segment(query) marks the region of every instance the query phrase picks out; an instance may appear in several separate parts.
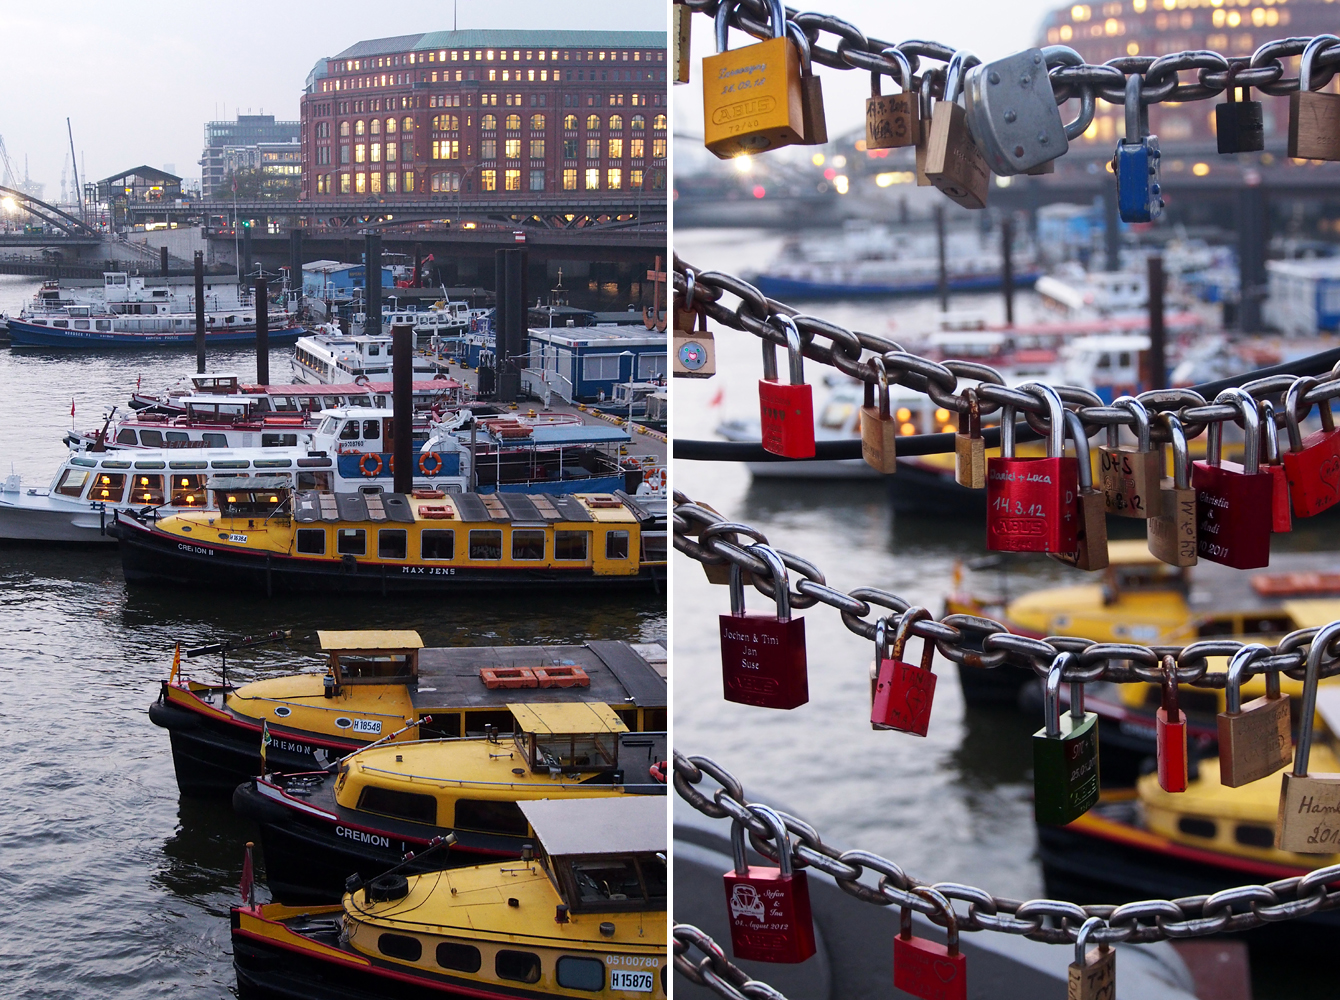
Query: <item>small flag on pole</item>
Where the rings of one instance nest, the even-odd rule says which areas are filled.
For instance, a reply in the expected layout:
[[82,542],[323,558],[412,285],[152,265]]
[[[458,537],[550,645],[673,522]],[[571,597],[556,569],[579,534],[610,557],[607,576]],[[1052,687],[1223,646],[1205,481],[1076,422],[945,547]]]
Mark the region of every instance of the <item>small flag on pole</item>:
[[72,397],[71,413],[72,419],[75,415],[76,411],[76,406],[75,399],[76,398]]
[[253,842],[247,842],[246,846],[243,869],[239,888],[243,902],[250,906],[254,904],[254,879],[253,856]]
[[266,771],[266,767],[267,749],[271,742],[271,738],[268,729],[268,720],[263,720],[263,727],[260,750],[261,764],[261,774],[264,775]]
[[713,408],[720,407],[724,401],[724,390],[722,387],[718,387],[716,392],[710,401],[708,405]]
[[175,648],[174,657],[169,679],[169,683],[175,682],[178,677],[180,668],[181,656],[180,643],[178,642]]

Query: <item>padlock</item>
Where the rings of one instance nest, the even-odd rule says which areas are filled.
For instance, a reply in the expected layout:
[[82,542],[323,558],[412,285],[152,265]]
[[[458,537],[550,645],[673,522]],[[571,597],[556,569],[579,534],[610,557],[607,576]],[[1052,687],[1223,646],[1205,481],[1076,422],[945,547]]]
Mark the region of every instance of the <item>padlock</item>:
[[[683,307],[675,310],[673,342],[673,355],[672,372],[675,377],[708,378],[715,374],[715,348],[713,335],[707,327],[705,310],[695,303],[695,277],[692,269],[685,269],[686,288]],[[695,315],[698,329],[694,330]]]
[[[1080,137],[1088,130],[1093,121],[1096,110],[1096,97],[1093,87],[1087,84],[1079,87],[1080,111],[1078,116],[1074,121],[1064,124],[1062,130],[1067,143]],[[1060,45],[1051,45],[1042,50],[1048,72],[1054,68],[1085,65],[1085,59],[1074,49]],[[1023,171],[1026,175],[1034,175],[1054,173],[1056,160],[1050,159],[1036,167]]]
[[1007,176],[1026,172],[1054,160],[1068,150],[1068,141],[1042,50],[1031,48],[990,63],[976,65],[966,72],[964,90],[964,103],[968,125],[976,145],[990,169],[998,175]]
[[1164,207],[1160,176],[1161,154],[1156,136],[1148,135],[1148,108],[1142,98],[1142,76],[1133,72],[1127,79],[1125,95],[1125,139],[1118,142],[1112,162],[1112,168],[1116,177],[1119,215],[1122,221],[1129,223],[1151,222],[1161,216]]
[[1160,481],[1159,512],[1146,520],[1148,550],[1158,559],[1172,566],[1190,566],[1198,563],[1196,491],[1190,485],[1189,455],[1184,431],[1177,417],[1171,411],[1158,414],[1168,427],[1173,456],[1173,476]]
[[[872,714],[879,683],[879,676],[881,665],[888,658],[889,643],[888,636],[896,628],[896,624],[890,624],[899,616],[888,616],[877,621],[875,625],[875,634],[874,638],[876,654],[869,667],[870,701],[872,708]],[[872,721],[871,730],[881,728]]]
[[1163,674],[1161,705],[1156,714],[1156,748],[1158,781],[1163,790],[1172,793],[1185,792],[1188,784],[1189,770],[1186,714],[1180,710],[1175,656],[1164,654],[1161,664]]
[[1242,706],[1240,687],[1245,669],[1254,659],[1270,655],[1270,649],[1258,643],[1243,646],[1231,659],[1227,670],[1226,695],[1226,711],[1218,714],[1217,721],[1220,784],[1227,787],[1239,787],[1267,776],[1286,766],[1292,757],[1289,698],[1281,695],[1278,671],[1272,670],[1266,673],[1266,694]]
[[1075,947],[1075,960],[1068,968],[1068,983],[1067,1000],[1116,1000],[1115,977],[1115,951],[1104,942],[1100,942],[1098,948],[1091,951],[1087,950],[1087,942],[1092,932],[1105,924],[1102,918],[1094,916],[1086,919],[1078,932]]
[[793,21],[787,21],[787,33],[794,42],[800,54],[803,136],[800,145],[825,145],[828,141],[825,113],[820,79],[813,71],[811,56],[811,43],[798,24]]
[[1270,475],[1259,470],[1260,431],[1256,403],[1243,389],[1231,388],[1221,391],[1214,402],[1239,406],[1244,426],[1244,452],[1242,465],[1221,461],[1223,425],[1218,421],[1211,422],[1208,431],[1206,461],[1194,462],[1192,483],[1197,495],[1197,536],[1199,557],[1240,569],[1260,568],[1269,565],[1271,520],[1262,514],[1270,510],[1273,486]]
[[1290,94],[1287,155],[1292,158],[1335,161],[1340,159],[1340,95],[1312,91],[1313,65],[1316,57],[1322,48],[1340,42],[1340,38],[1330,34],[1322,34],[1314,37],[1306,46],[1300,60],[1298,91]]
[[959,485],[972,489],[983,489],[986,484],[986,462],[985,445],[981,430],[980,403],[975,389],[969,388],[963,393],[967,400],[967,408],[958,414],[959,427],[955,437],[955,479]]
[[987,464],[987,548],[994,551],[1071,552],[1078,548],[1078,521],[1076,503],[1078,488],[1077,460],[1064,456],[1064,408],[1054,388],[1038,383],[1028,383],[1018,387],[1042,398],[1048,407],[1050,420],[1046,458],[1027,459],[1014,457],[1015,432],[1013,407],[1003,406],[1001,424],[1001,456],[989,458]]
[[1151,445],[1149,413],[1135,397],[1123,396],[1113,401],[1113,407],[1126,410],[1134,416],[1137,444],[1134,448],[1119,445],[1120,425],[1109,425],[1107,444],[1100,446],[1100,469],[1107,512],[1126,517],[1146,519],[1156,512],[1157,494],[1163,471],[1162,456]]
[[692,11],[680,0],[675,0],[672,4],[672,28],[671,32],[673,59],[673,84],[686,84],[690,82],[690,58]]
[[1314,378],[1305,376],[1295,380],[1286,393],[1284,402],[1286,426],[1290,441],[1290,449],[1281,456],[1288,481],[1294,514],[1299,517],[1315,516],[1340,501],[1340,433],[1336,429],[1329,400],[1322,401],[1318,406],[1322,428],[1303,439],[1299,423],[1311,408],[1305,403],[1299,411],[1302,396],[1320,383]]
[[967,1000],[966,957],[959,951],[959,935],[956,914],[944,894],[930,887],[916,886],[909,889],[912,893],[935,903],[944,914],[947,926],[946,944],[912,936],[912,912],[910,907],[901,906],[899,934],[893,939],[893,983],[895,988],[923,1000]]
[[816,945],[806,872],[793,870],[790,839],[782,818],[768,806],[749,803],[748,809],[769,827],[775,840],[780,867],[752,866],[747,863],[743,822],[733,819],[731,836],[734,868],[723,875],[731,933],[732,948],[735,959],[777,963],[800,963],[815,955]]
[[1265,470],[1271,477],[1272,494],[1271,503],[1271,533],[1286,533],[1292,531],[1292,516],[1288,480],[1282,463],[1278,437],[1278,428],[1275,422],[1273,405],[1268,401],[1261,401],[1258,405],[1264,455],[1266,460]]
[[[718,521],[702,528],[698,534],[698,543],[704,547],[711,538],[718,537],[733,546],[740,546],[738,535],[744,534],[754,539],[758,544],[767,545],[767,537],[756,528],[745,524],[726,521]],[[733,571],[739,573],[741,588],[752,586],[753,575],[741,569],[730,561],[722,558],[720,562],[703,562],[702,566],[709,583],[716,585],[730,585]],[[704,502],[698,500],[697,505],[710,511],[714,514],[719,513]]]
[[873,729],[894,730],[924,737],[927,732],[937,679],[932,669],[935,647],[931,639],[924,640],[920,667],[904,661],[906,643],[912,634],[911,630],[916,621],[931,620],[933,616],[924,608],[914,607],[903,613],[895,631],[891,656],[884,657],[882,649],[877,648],[880,665],[871,714],[871,724]]
[[899,72],[902,93],[886,96],[881,94],[881,70],[872,70],[872,94],[865,103],[865,138],[867,150],[903,147],[916,145],[921,129],[920,103],[919,96],[913,88],[911,67],[906,55],[895,47],[888,47],[880,55],[893,62]]
[[791,617],[788,575],[780,556],[768,546],[755,544],[744,549],[767,563],[772,570],[776,616],[747,614],[745,610],[742,576],[739,567],[732,562],[730,588],[731,614],[719,616],[722,658],[724,699],[729,702],[779,709],[793,709],[808,702],[807,666],[804,619]]
[[779,382],[775,345],[767,338],[762,341],[764,376],[759,382],[760,414],[763,448],[769,452],[791,458],[813,458],[815,454],[815,429],[813,411],[812,387],[804,382],[802,342],[794,320],[790,316],[780,315],[776,318],[785,332],[788,349],[790,383],[786,384]]
[[1033,736],[1035,799],[1035,819],[1039,825],[1065,825],[1076,819],[1097,803],[1099,795],[1099,755],[1097,714],[1084,712],[1084,687],[1082,682],[1071,682],[1070,711],[1063,716],[1059,705],[1063,669],[1074,662],[1072,654],[1064,652],[1057,655],[1049,670],[1044,693],[1045,726]]
[[1299,739],[1292,772],[1285,772],[1282,782],[1275,842],[1276,849],[1304,854],[1332,854],[1340,850],[1340,773],[1308,774],[1321,661],[1331,644],[1340,636],[1340,622],[1333,622],[1319,629],[1312,640],[1306,664]]
[[729,16],[735,5],[727,1],[719,4],[715,24],[717,54],[703,59],[705,147],[721,159],[762,152],[804,142],[804,117],[799,52],[786,36],[785,13],[781,0],[770,0],[772,38],[734,51],[728,51]]
[[1080,418],[1074,411],[1065,410],[1065,421],[1067,429],[1075,443],[1078,472],[1078,489],[1077,500],[1078,514],[1077,547],[1073,552],[1049,553],[1050,557],[1065,564],[1087,571],[1104,570],[1109,564],[1108,541],[1104,495],[1093,488],[1091,459],[1088,444],[1088,438]]
[[879,371],[878,406],[875,405],[875,386],[870,382],[864,382],[864,403],[859,412],[863,460],[881,474],[894,474],[897,470],[896,446],[898,425],[890,414],[890,393],[886,366],[882,356],[876,356],[870,359]]
[[929,143],[935,98],[935,81],[943,78],[940,71],[928,69],[923,72],[918,94],[918,107],[920,120],[915,147],[914,165],[917,186],[933,186],[931,179],[926,174],[926,160]]
[[1247,66],[1249,60],[1231,61],[1227,71],[1226,94],[1227,102],[1216,106],[1215,114],[1217,149],[1220,154],[1232,154],[1265,150],[1263,107],[1261,102],[1248,99],[1250,88],[1241,84],[1242,100],[1237,100],[1238,85],[1235,80],[1238,72]]
[[932,115],[925,164],[925,173],[937,189],[961,206],[971,209],[981,209],[985,207],[990,184],[990,169],[975,143],[968,127],[965,108],[958,101],[963,89],[963,77],[968,68],[977,62],[977,58],[964,49],[954,53],[946,71],[945,98],[936,104]]

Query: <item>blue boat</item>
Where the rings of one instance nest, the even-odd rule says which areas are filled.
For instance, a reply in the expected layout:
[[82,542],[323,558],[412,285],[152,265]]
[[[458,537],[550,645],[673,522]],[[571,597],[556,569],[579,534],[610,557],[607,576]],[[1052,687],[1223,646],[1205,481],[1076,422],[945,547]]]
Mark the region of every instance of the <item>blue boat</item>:
[[[753,284],[766,296],[784,301],[865,297],[932,295],[938,291],[938,278],[928,280],[917,275],[909,275],[907,280],[872,282],[846,281],[823,281],[758,273],[753,279]],[[1003,281],[999,273],[949,275],[948,290],[952,293],[991,291],[999,290]],[[1031,288],[1041,275],[1041,271],[1029,269],[1015,275],[1014,283],[1017,288]]]
[[[68,348],[121,348],[178,346],[192,348],[195,340],[195,317],[168,313],[164,315],[97,315],[81,317],[8,318],[8,331],[12,345]],[[207,316],[206,346],[251,344],[255,342],[256,332],[254,316],[245,317],[239,314]],[[293,342],[307,331],[284,316],[277,325],[269,330],[268,337],[272,344]]]

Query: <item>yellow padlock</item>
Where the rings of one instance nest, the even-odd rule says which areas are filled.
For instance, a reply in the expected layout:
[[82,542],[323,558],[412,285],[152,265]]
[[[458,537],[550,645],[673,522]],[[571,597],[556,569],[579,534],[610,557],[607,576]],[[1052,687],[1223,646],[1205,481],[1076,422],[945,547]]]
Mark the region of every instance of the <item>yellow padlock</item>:
[[781,0],[770,0],[772,38],[734,51],[728,51],[729,16],[734,3],[723,0],[716,15],[717,54],[703,59],[705,147],[721,159],[756,153],[804,142],[805,134],[800,62],[796,47],[786,36],[785,11]]

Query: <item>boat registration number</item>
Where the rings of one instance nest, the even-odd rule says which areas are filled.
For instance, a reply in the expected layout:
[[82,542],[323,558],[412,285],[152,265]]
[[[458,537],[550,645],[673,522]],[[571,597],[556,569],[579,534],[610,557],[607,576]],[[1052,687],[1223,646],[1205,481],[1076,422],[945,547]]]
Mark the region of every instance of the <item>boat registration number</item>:
[[382,721],[354,718],[352,727],[353,731],[360,733],[380,734],[382,729]]
[[228,536],[228,541],[231,542],[246,543],[248,540],[248,536],[244,534],[240,534],[230,533]]
[[652,972],[610,969],[610,989],[649,993],[653,991],[653,976]]

